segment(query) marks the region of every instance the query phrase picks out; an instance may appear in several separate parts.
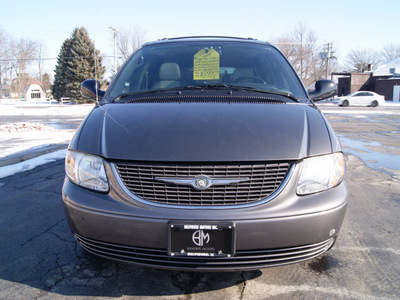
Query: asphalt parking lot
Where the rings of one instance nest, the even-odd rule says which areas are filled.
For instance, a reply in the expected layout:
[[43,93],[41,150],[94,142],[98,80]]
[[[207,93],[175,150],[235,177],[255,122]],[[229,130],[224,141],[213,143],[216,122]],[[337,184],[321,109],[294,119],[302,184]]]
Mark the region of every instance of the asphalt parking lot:
[[78,246],[70,233],[61,205],[61,188],[64,178],[64,161],[60,160],[0,180],[0,299],[85,299],[90,298],[115,299],[147,298],[174,299],[374,299],[398,299],[400,295],[400,154],[400,106],[394,108],[382,107],[376,108],[352,108],[322,107],[325,115],[340,137],[346,155],[347,177],[350,193],[348,211],[338,240],[333,249],[319,258],[304,263],[246,272],[216,273],[177,272],[126,265],[97,258],[87,253]]

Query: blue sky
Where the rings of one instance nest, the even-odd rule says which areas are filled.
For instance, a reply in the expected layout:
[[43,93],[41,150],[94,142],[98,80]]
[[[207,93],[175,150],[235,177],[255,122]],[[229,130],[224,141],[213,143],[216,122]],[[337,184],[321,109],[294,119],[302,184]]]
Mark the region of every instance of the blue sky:
[[[166,0],[161,1],[143,0],[139,1],[103,0],[79,1],[75,0],[41,1],[17,0],[9,1],[3,0],[1,7],[0,28],[16,39],[24,38],[43,41],[47,48],[45,57],[57,57],[63,41],[70,36],[75,27],[84,26],[100,51],[105,55],[113,55],[113,46],[112,31],[107,27],[112,26],[120,29],[139,28],[146,33],[147,40],[154,40],[159,38],[195,35],[220,35],[256,38],[260,40],[273,41],[277,38],[290,32],[301,22],[316,34],[321,44],[329,42],[333,43],[339,61],[343,61],[348,51],[352,49],[371,49],[379,51],[388,44],[400,44],[400,0],[363,1],[341,0],[329,1],[305,0],[301,1],[291,0],[260,1],[252,0],[200,0],[196,1]],[[51,72],[54,68],[55,61],[48,61],[46,67]]]

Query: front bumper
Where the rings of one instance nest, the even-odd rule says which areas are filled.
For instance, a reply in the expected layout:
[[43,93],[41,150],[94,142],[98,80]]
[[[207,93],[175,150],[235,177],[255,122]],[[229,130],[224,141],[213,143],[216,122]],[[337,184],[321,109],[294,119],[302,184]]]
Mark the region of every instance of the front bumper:
[[[77,186],[66,179],[63,188],[64,207],[70,227],[79,244],[88,251],[99,256],[117,261],[170,269],[208,271],[223,271],[246,270],[282,265],[308,260],[325,252],[333,245],[342,224],[347,205],[347,188],[344,182],[334,188],[322,193],[299,197],[293,193],[295,180],[289,180],[282,192],[269,202],[249,207],[222,209],[189,209],[160,207],[132,200],[131,195],[118,185],[114,177],[109,177],[111,189],[108,194],[97,193]],[[235,224],[235,254],[231,257],[173,257],[168,255],[168,225],[169,221],[228,221]],[[291,175],[296,178],[298,169]]]
[[237,251],[234,257],[215,258],[183,257],[179,257],[169,256],[166,250],[162,249],[135,247],[102,242],[86,238],[76,234],[75,237],[78,243],[86,250],[91,253],[101,257],[121,262],[168,269],[183,270],[212,271],[228,271],[249,270],[284,265],[304,261],[319,256],[333,246],[336,238],[331,238],[323,242],[302,246],[272,249],[247,251]]

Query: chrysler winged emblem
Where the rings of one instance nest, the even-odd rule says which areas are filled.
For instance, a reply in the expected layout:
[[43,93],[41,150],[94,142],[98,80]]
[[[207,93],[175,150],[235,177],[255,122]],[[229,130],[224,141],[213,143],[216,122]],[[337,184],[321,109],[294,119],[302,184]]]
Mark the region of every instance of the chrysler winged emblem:
[[251,180],[247,177],[239,178],[211,178],[207,176],[201,175],[193,178],[166,178],[156,177],[155,180],[167,183],[172,183],[178,185],[182,185],[191,186],[196,189],[201,191],[206,189],[212,186],[223,185],[229,185],[247,181]]

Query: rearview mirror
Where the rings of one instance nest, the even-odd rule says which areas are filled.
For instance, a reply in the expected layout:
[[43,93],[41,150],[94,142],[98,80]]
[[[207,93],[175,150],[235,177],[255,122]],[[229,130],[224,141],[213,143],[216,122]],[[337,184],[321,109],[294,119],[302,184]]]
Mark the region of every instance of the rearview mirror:
[[315,83],[315,88],[314,90],[309,92],[309,95],[312,101],[318,101],[335,96],[337,93],[337,87],[335,83],[333,81],[324,79],[320,80]]
[[82,82],[80,91],[83,97],[84,97],[88,98],[97,102],[97,101],[101,100],[105,93],[105,91],[101,90],[100,89],[100,85],[99,81],[93,79],[89,79]]

